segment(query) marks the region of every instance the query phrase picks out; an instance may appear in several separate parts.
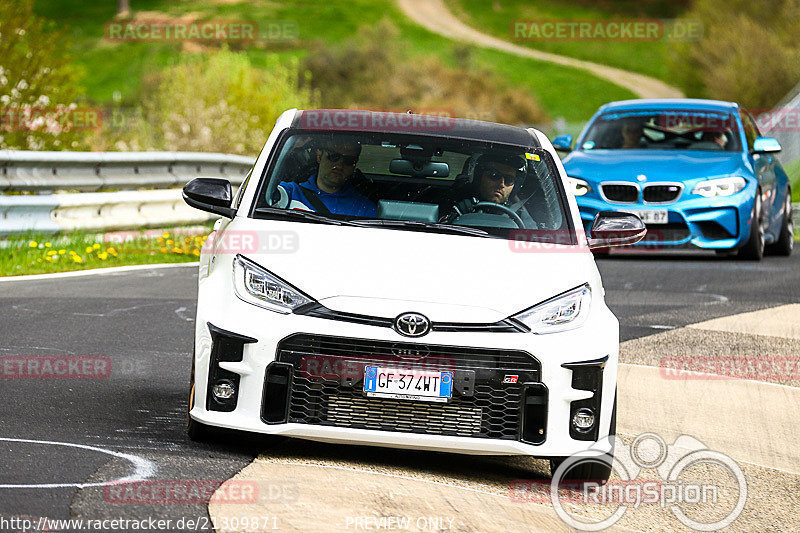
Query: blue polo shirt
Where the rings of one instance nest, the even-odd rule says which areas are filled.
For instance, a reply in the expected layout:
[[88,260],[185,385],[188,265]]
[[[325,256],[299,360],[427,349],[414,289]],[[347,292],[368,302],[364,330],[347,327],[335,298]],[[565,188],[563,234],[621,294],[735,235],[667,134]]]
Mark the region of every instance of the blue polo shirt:
[[289,197],[289,209],[294,202],[301,202],[309,211],[314,211],[300,186],[315,192],[324,205],[334,214],[367,217],[377,217],[377,207],[368,199],[359,193],[349,180],[338,192],[330,193],[320,190],[316,183],[316,173],[305,182],[301,184],[293,182],[282,182],[278,185],[285,189]]

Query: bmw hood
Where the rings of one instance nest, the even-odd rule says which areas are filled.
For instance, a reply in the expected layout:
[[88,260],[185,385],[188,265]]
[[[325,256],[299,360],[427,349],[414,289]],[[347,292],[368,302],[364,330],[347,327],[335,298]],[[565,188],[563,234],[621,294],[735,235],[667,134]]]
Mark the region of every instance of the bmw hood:
[[241,254],[290,283],[327,307],[339,311],[391,318],[408,311],[423,313],[433,321],[488,323],[500,320],[577,286],[589,282],[596,293],[600,289],[600,278],[592,256],[584,247],[538,247],[527,246],[522,249],[509,240],[380,228],[364,228],[269,220],[256,220],[237,217],[225,231],[253,234],[259,243],[266,242],[274,235],[290,235],[295,244],[284,249],[258,249]]
[[661,181],[687,181],[701,178],[732,175],[742,171],[746,164],[740,152],[687,151],[667,150],[579,150],[571,153],[563,162],[567,175],[594,181],[637,181],[637,176],[645,175],[648,182]]

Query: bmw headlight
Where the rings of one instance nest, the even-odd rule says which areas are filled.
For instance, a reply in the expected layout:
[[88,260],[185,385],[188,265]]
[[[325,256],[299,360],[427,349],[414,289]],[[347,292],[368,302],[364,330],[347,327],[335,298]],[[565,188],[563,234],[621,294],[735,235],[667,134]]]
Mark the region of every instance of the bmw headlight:
[[580,327],[585,321],[588,315],[591,302],[591,290],[588,283],[538,304],[512,317],[529,327],[533,333],[539,334],[560,332]]
[[582,179],[569,176],[567,176],[566,183],[567,188],[569,192],[572,192],[574,196],[582,196],[591,191],[591,188],[587,181]]
[[692,192],[703,197],[726,196],[730,196],[741,191],[746,185],[746,181],[743,177],[735,176],[731,177],[718,178],[701,181],[695,186]]
[[242,300],[248,303],[281,313],[286,314],[301,306],[313,301],[312,299],[286,282],[255,263],[237,254],[235,259],[233,272],[235,293]]

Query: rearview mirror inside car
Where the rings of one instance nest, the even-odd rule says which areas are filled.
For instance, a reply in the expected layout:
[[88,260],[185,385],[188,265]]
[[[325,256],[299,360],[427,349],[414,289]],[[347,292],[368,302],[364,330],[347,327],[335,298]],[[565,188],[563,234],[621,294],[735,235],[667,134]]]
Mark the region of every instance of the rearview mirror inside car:
[[390,163],[389,170],[391,173],[415,177],[434,177],[441,178],[449,176],[449,168],[448,164],[443,162],[423,161],[418,161],[406,159],[393,159]]
[[183,199],[189,205],[198,209],[230,218],[235,217],[235,211],[231,206],[233,195],[231,185],[227,180],[215,178],[196,178],[183,187]]
[[647,231],[646,227],[639,217],[630,213],[610,211],[600,211],[596,215],[590,230],[590,237],[588,243],[590,249],[634,244],[643,239]]

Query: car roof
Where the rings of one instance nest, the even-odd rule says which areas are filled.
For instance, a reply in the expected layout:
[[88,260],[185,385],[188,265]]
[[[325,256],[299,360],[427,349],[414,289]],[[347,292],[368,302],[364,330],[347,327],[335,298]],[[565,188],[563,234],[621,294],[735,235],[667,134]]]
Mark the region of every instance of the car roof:
[[429,115],[345,109],[316,109],[297,111],[291,127],[308,131],[327,131],[391,133],[400,133],[499,143],[527,147],[541,147],[536,137],[528,130],[515,126],[469,119],[444,117]]
[[676,98],[672,99],[639,99],[611,102],[602,106],[597,113],[605,112],[638,109],[700,110],[713,111],[735,112],[739,107],[737,103],[733,102],[705,99]]

